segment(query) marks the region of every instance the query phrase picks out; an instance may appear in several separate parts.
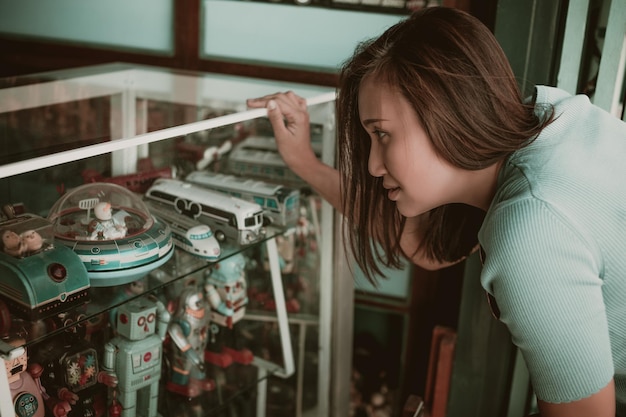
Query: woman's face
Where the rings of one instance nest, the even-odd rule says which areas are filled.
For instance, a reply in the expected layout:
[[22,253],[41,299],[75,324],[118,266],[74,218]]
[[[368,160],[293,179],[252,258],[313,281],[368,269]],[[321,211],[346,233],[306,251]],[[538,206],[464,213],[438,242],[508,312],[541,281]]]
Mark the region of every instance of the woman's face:
[[447,203],[454,202],[453,191],[460,169],[453,166],[438,155],[415,113],[407,100],[396,90],[389,85],[378,81],[374,77],[370,76],[363,79],[360,86],[358,102],[361,124],[370,136],[371,144],[368,168],[371,175],[382,178],[389,199],[395,201],[400,214],[409,217],[416,216]]

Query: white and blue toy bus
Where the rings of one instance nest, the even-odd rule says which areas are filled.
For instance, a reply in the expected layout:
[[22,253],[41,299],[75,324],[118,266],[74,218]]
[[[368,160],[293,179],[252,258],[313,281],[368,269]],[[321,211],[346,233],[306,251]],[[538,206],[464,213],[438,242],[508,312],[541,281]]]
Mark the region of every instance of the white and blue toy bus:
[[173,179],[159,179],[146,191],[145,198],[174,208],[179,213],[210,226],[219,242],[223,242],[229,239],[240,245],[245,245],[253,243],[261,239],[265,233],[263,226],[263,210],[260,205],[215,191],[184,181]]
[[[234,146],[227,159],[227,169],[229,173],[249,177],[258,177],[285,184],[293,185],[296,187],[303,187],[307,186],[304,181],[289,169],[278,152],[274,137],[270,136],[250,136]],[[316,155],[321,158],[321,143],[312,141],[311,145]]]
[[186,181],[239,198],[259,204],[263,208],[266,224],[282,227],[292,227],[296,225],[299,214],[300,190],[286,186],[238,176],[206,171],[195,171],[186,176]]

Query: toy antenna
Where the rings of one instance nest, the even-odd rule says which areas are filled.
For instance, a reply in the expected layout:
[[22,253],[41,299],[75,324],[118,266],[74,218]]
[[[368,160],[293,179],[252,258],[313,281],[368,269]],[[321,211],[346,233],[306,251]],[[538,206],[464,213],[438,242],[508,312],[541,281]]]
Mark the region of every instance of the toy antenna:
[[92,198],[80,200],[79,203],[79,208],[83,210],[87,210],[87,215],[86,220],[84,224],[89,224],[90,220],[90,215],[91,209],[95,207],[99,202],[99,198],[95,197],[97,198]]

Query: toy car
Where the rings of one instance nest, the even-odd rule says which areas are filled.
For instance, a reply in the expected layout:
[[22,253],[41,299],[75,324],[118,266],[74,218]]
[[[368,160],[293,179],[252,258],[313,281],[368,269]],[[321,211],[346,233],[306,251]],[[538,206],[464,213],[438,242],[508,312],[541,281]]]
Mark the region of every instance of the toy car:
[[88,291],[90,284],[87,271],[81,260],[72,250],[61,244],[55,242],[52,224],[46,218],[33,214],[26,213],[0,221],[0,233],[2,237],[0,256],[0,327],[5,331],[10,324],[12,312],[30,321],[46,318],[85,303],[89,298]]

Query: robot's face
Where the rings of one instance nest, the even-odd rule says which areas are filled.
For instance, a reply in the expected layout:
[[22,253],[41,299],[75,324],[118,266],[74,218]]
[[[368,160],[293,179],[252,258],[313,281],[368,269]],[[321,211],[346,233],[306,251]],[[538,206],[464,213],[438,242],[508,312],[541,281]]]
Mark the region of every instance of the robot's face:
[[218,263],[215,270],[212,275],[215,280],[225,284],[236,282],[243,276],[246,261],[244,256],[240,254],[236,254]]
[[185,302],[185,309],[186,313],[197,318],[202,318],[205,313],[205,305],[202,292],[197,292],[188,296]]
[[8,376],[9,382],[19,377],[19,375],[26,370],[27,366],[27,354],[25,349],[18,349],[12,352],[11,351],[11,356],[5,360],[6,371]]
[[144,300],[135,300],[126,304],[119,309],[117,321],[117,330],[119,335],[131,340],[141,340],[156,332],[156,306]]
[[129,291],[134,294],[140,294],[144,292],[145,286],[143,282],[141,281],[134,281],[129,284]]

